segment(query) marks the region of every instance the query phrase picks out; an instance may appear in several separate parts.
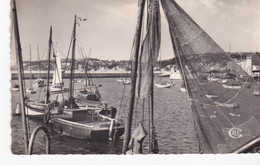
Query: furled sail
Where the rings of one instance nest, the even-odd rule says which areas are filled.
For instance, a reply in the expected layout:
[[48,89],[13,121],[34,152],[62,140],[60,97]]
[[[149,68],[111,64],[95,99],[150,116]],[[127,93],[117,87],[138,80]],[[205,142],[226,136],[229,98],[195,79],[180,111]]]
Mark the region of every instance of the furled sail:
[[185,86],[189,93],[189,98],[193,114],[195,126],[198,135],[200,148],[203,153],[227,153],[232,152],[251,141],[260,137],[260,97],[252,95],[253,90],[255,86],[259,86],[256,81],[237,65],[235,61],[219,47],[207,33],[201,29],[183,9],[173,0],[162,0],[161,3],[168,22],[175,55],[176,55]]
[[137,83],[137,96],[141,98],[144,98],[151,94],[151,91],[153,83],[153,67],[157,60],[160,46],[161,29],[160,16],[159,6],[159,2],[158,0],[154,0],[152,1],[148,1],[148,7],[147,24],[147,28],[144,40],[143,41],[139,58],[138,62]]
[[53,83],[52,81],[53,86],[62,86],[63,82],[62,77],[61,62],[60,55],[57,48],[56,47],[56,51],[53,56],[54,56],[55,60],[55,68],[53,78]]

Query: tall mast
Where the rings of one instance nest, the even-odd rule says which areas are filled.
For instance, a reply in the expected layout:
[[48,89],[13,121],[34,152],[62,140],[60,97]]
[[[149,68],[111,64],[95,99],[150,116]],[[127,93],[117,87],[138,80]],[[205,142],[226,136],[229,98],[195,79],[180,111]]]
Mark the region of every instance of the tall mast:
[[86,83],[88,82],[88,75],[87,71],[88,67],[87,68],[88,64],[88,60],[90,56],[92,48],[90,48],[89,53],[87,58],[85,58],[85,84],[86,82],[85,87],[86,87],[90,84]]
[[30,47],[29,49],[30,53],[30,59],[29,63],[30,67],[30,89],[31,87],[31,80],[32,78],[31,69],[31,43],[29,47]]
[[72,41],[73,39],[72,46],[72,53],[71,66],[70,81],[70,91],[69,100],[71,108],[72,108],[73,95],[74,91],[73,76],[74,67],[75,57],[75,50],[76,36],[75,38],[76,32],[76,20],[77,18],[75,14],[74,20],[73,33],[72,38],[73,36]]
[[143,17],[143,13],[145,4],[145,0],[139,0],[138,5],[139,6],[137,22],[136,31],[135,35],[134,40],[132,51],[133,58],[132,61],[131,81],[130,99],[129,102],[129,108],[126,115],[125,131],[124,136],[123,146],[122,153],[125,154],[128,149],[128,144],[130,140],[131,134],[131,129],[133,112],[135,96],[136,83],[137,69],[138,59],[140,44],[141,33]]
[[39,76],[41,79],[41,67],[40,69],[41,66],[39,52],[39,47],[37,43],[37,50],[38,58],[39,72]]
[[49,91],[49,84],[50,70],[50,60],[51,56],[52,44],[52,25],[50,28],[49,46],[48,51],[48,66],[47,79],[47,83],[46,98],[45,103],[47,104],[49,101],[50,94]]
[[17,15],[16,4],[15,0],[13,0],[13,10],[14,28],[15,44],[16,49],[16,53],[18,65],[18,75],[20,90],[20,98],[22,113],[22,118],[24,134],[25,150],[26,155],[28,152],[28,144],[29,146],[28,136],[27,123],[25,114],[24,91],[23,77],[22,72],[23,72],[22,67],[23,67],[22,54],[22,50],[20,42],[19,30],[18,21]]

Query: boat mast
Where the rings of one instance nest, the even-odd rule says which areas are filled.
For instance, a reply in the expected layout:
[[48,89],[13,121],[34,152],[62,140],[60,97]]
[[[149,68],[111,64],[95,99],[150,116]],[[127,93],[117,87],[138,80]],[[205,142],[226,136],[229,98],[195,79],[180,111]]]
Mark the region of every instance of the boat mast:
[[32,77],[31,70],[31,43],[30,45],[30,51],[29,49],[30,53],[30,63],[29,61],[30,69],[30,87],[29,90],[31,87],[31,81]]
[[48,51],[48,65],[47,80],[47,85],[46,94],[46,98],[45,102],[46,104],[49,103],[50,92],[49,91],[49,84],[50,70],[50,62],[51,54],[51,50],[52,46],[51,48],[52,44],[52,25],[50,28],[49,46]]
[[75,50],[76,36],[75,38],[76,32],[76,23],[77,25],[76,21],[77,17],[75,14],[74,21],[73,30],[72,41],[73,39],[72,44],[72,53],[71,66],[70,81],[70,89],[69,102],[72,109],[73,95],[74,90],[73,77],[74,66],[75,56]]
[[129,102],[129,108],[126,114],[125,130],[124,137],[122,153],[125,154],[128,149],[128,144],[130,140],[131,134],[131,129],[133,113],[134,104],[135,96],[136,82],[137,70],[138,58],[140,45],[141,33],[143,17],[143,13],[145,4],[145,0],[139,0],[138,4],[139,8],[138,13],[136,30],[134,40],[132,51],[132,62],[131,81],[130,99]]
[[41,79],[41,71],[40,66],[41,66],[39,52],[39,47],[37,43],[37,48],[38,58],[39,72],[39,76]]
[[16,4],[15,0],[13,0],[13,10],[14,28],[15,43],[16,51],[16,56],[18,64],[18,75],[20,90],[20,98],[22,113],[22,118],[24,134],[25,150],[26,155],[28,152],[28,147],[29,143],[28,138],[28,134],[27,123],[25,114],[24,89],[23,79],[22,70],[23,65],[22,58],[22,50],[20,42],[19,30],[18,21],[17,15]]
[[85,87],[86,87],[91,84],[88,84],[88,75],[87,71],[88,67],[87,68],[89,58],[91,53],[92,48],[90,48],[88,57],[86,58],[85,59],[85,66],[84,64],[85,68],[85,84],[86,82]]

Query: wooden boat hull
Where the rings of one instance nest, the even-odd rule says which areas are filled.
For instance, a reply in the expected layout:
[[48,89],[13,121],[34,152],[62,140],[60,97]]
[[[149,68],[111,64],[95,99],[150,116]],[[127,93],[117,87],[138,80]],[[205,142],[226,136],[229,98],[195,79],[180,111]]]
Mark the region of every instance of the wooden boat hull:
[[[46,114],[46,109],[49,105],[50,109],[52,105],[53,106],[52,102],[51,104],[36,103],[33,101],[26,101],[25,104],[25,113],[27,117],[34,119],[38,119],[43,120]],[[50,115],[57,114],[58,114],[58,111],[55,109],[51,109],[50,111]]]
[[10,89],[13,91],[19,91],[19,88],[16,88],[14,87]]
[[90,106],[99,107],[102,103],[99,101],[94,101],[78,98],[76,98],[76,103],[79,107],[83,107]]
[[[110,121],[106,121],[94,123],[85,123],[75,122],[64,119],[59,118],[56,118],[52,119],[52,127],[54,131],[63,135],[75,138],[93,140],[107,140],[109,137],[109,130],[111,122]],[[120,124],[115,124],[113,127],[111,137],[113,137],[115,132],[116,132],[116,137],[123,135],[124,131],[124,126],[121,122]]]
[[168,84],[155,84],[156,87],[161,88],[169,88],[173,85],[166,83]]
[[232,85],[226,84],[222,84],[223,89],[224,88],[231,89],[241,89],[241,86],[239,85]]
[[260,96],[260,91],[253,91],[252,95],[256,96]]

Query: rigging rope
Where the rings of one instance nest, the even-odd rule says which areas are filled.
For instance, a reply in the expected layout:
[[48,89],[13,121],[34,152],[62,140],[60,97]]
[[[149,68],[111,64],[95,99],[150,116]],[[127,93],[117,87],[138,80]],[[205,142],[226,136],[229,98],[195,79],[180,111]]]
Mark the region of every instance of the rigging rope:
[[150,97],[148,97],[148,135],[149,149],[149,153],[151,153],[151,147],[152,149],[151,144],[151,133],[150,129],[151,125],[151,117],[150,110],[151,112],[150,101]]
[[73,33],[72,33],[70,42],[68,51],[67,56],[65,62],[65,69],[66,71],[68,60],[68,59],[70,52],[71,47],[73,39]]
[[137,121],[137,116],[138,108],[137,110],[138,104],[138,99],[136,99],[135,107],[134,110],[135,108],[134,114],[135,112],[134,123],[135,127],[137,127],[138,126]]
[[142,111],[142,118],[141,123],[144,124],[144,118],[145,104],[145,98],[143,98],[143,102]]

